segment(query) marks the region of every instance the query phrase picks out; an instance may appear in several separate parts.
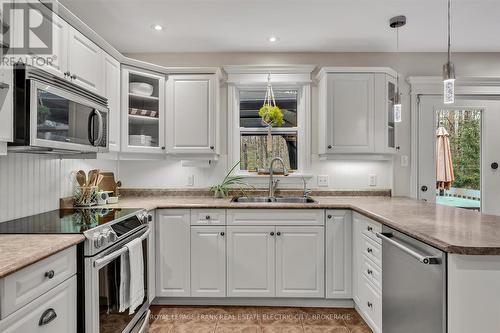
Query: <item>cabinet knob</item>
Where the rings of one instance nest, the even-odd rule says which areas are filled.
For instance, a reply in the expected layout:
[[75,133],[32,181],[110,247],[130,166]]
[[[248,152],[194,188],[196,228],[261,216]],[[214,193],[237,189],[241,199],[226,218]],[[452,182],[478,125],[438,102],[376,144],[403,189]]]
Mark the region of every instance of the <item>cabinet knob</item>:
[[74,73],[72,76],[71,74],[71,79],[76,79],[77,77],[76,73],[75,75]]
[[367,230],[371,232],[373,229],[370,225],[369,227],[368,225]]
[[329,214],[327,217],[329,219],[333,218],[331,217],[333,216]]
[[66,76],[70,76],[71,75],[69,71],[67,71],[65,72],[64,73],[65,78]]
[[45,277],[49,278],[47,279],[51,279],[53,278],[55,274],[54,270],[50,270],[45,273]]
[[371,248],[367,248],[367,252],[370,253],[374,252],[373,251]]
[[426,192],[428,189],[428,187],[424,185],[424,186],[421,187],[421,191]]
[[278,231],[276,234],[277,236],[281,236],[281,232]]
[[226,234],[224,232],[220,232],[220,235],[223,236]]
[[205,218],[207,220],[211,219],[210,218],[210,215],[206,215]]
[[214,146],[210,146],[210,149],[213,150],[214,150],[215,147]]
[[367,304],[368,307],[371,308],[373,307],[373,304],[372,303],[368,301]]
[[497,162],[493,162],[492,164],[491,162],[491,168],[494,170],[498,169],[499,165]]
[[274,236],[274,232],[270,232],[270,235],[273,236]]
[[332,149],[333,148],[332,145],[328,145],[328,149]]
[[368,269],[367,270],[367,274],[371,275],[373,273],[372,270]]
[[164,150],[167,148],[164,146],[162,146],[161,149]]

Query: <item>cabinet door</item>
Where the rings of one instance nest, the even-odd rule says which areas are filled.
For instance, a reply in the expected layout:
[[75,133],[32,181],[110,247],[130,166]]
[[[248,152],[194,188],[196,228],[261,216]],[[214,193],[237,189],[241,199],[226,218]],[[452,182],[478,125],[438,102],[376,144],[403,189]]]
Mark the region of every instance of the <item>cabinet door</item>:
[[191,227],[191,296],[196,297],[225,297],[226,295],[226,239],[224,226],[203,226],[199,227]]
[[157,296],[190,297],[190,214],[189,210],[158,210],[157,221],[156,256],[156,280]]
[[275,226],[236,226],[227,228],[228,239],[227,244],[227,296],[232,297],[275,297]]
[[324,227],[295,227],[276,227],[276,297],[307,297],[324,298]]
[[352,247],[353,251],[352,256],[352,272],[353,276],[352,281],[352,294],[354,302],[359,305],[361,301],[360,295],[361,291],[360,284],[361,286],[361,279],[363,275],[363,260],[362,245],[363,231],[364,221],[362,216],[356,213],[352,213],[352,230],[353,228],[352,239],[353,243]]
[[103,93],[103,79],[102,70],[103,52],[97,45],[74,28],[70,27],[69,31],[68,48],[68,67],[72,82],[73,82],[95,93],[102,95]]
[[120,63],[108,54],[104,54],[103,68],[104,82],[104,88],[103,95],[108,99],[109,117],[109,127],[108,131],[109,139],[109,151],[120,151],[120,82]]
[[215,143],[216,109],[216,75],[175,75],[169,77],[167,81],[167,152],[172,153],[216,153]]
[[325,98],[327,98],[327,118],[327,153],[368,153],[374,151],[374,74],[328,74],[327,83],[327,90]]
[[396,152],[396,124],[394,120],[394,104],[396,96],[396,79],[389,75],[383,73],[375,74],[375,116],[374,120],[375,150],[378,153],[390,154]]
[[346,210],[330,210],[326,212],[327,216],[326,225],[326,298],[352,298],[352,227],[351,212]]
[[164,154],[165,150],[164,128],[165,116],[164,112],[165,100],[165,77],[160,74],[128,68],[122,69],[122,89],[121,100],[122,116],[121,120],[122,125],[121,150],[125,152],[138,153],[145,153]]

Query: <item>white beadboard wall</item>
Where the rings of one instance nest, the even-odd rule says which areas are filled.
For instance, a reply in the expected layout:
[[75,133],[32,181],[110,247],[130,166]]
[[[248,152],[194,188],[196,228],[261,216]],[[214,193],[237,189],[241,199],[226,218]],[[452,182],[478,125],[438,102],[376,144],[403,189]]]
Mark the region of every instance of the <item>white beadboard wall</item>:
[[19,154],[11,154],[0,157],[0,222],[56,209],[59,207],[59,198],[72,195],[72,187],[70,176],[72,171],[81,169],[86,171],[96,168],[117,172],[117,161],[105,160],[63,160],[51,155]]

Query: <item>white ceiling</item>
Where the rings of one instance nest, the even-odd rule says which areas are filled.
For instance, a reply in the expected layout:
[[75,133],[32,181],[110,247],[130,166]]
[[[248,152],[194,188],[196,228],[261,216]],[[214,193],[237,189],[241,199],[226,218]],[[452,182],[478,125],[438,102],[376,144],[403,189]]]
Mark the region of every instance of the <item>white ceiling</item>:
[[[389,18],[401,14],[407,15],[408,24],[400,30],[400,50],[407,52],[434,52],[446,50],[446,0],[58,0],[120,51],[128,53],[137,52],[272,52],[374,52],[395,51],[395,32],[387,26]],[[454,51],[473,52],[500,52],[500,0],[452,0],[452,42]],[[163,24],[164,30],[159,32],[151,29],[151,24]],[[279,42],[272,44],[267,40],[270,35],[280,36]]]

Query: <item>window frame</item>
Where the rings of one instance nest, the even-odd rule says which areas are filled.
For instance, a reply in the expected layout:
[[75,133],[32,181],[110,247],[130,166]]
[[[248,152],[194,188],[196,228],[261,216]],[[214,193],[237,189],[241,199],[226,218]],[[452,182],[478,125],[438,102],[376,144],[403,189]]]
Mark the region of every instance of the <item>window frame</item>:
[[[273,133],[296,133],[297,137],[297,169],[288,178],[305,177],[309,178],[312,176],[306,173],[310,170],[311,158],[311,142],[310,137],[311,115],[311,89],[310,82],[278,82],[273,84],[273,90],[297,90],[297,127],[278,127],[272,129]],[[241,148],[240,143],[241,133],[250,132],[258,132],[267,133],[267,128],[246,128],[242,129],[240,126],[240,100],[239,98],[241,90],[260,90],[264,89],[267,82],[263,80],[260,82],[230,84],[228,87],[228,104],[229,108],[228,117],[229,131],[228,160],[230,167],[240,160],[241,152]],[[250,178],[268,178],[268,175],[262,175],[237,168],[234,174]]]

